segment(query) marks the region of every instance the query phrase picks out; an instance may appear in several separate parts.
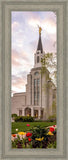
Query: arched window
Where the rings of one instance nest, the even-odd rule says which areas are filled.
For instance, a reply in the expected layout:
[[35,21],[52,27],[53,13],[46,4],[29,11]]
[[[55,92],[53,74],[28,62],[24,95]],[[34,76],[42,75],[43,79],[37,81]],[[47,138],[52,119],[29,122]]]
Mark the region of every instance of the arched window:
[[31,116],[31,108],[27,108],[29,107],[25,108],[25,116]]
[[35,72],[34,75],[38,75],[39,73],[40,72]]
[[39,54],[39,51],[37,51],[37,54]]
[[37,56],[37,63],[39,63],[39,56]]

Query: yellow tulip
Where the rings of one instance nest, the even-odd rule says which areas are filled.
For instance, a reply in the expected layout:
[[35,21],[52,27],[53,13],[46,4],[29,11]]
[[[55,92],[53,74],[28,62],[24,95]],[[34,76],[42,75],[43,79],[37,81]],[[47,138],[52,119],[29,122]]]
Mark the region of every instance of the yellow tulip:
[[50,130],[47,135],[54,135]]
[[41,138],[34,138],[36,139],[34,140],[41,141],[45,138],[43,137]]
[[18,132],[19,135],[25,135],[27,133],[25,132]]

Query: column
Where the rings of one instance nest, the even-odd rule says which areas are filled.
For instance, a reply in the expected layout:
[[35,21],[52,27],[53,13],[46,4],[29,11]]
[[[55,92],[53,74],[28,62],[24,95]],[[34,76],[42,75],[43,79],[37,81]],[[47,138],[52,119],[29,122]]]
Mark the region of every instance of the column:
[[41,117],[41,110],[39,108],[38,113],[38,119],[42,118]]
[[43,119],[46,120],[47,118],[47,113],[45,108],[44,107],[43,115]]
[[23,108],[22,111],[22,116],[25,116],[25,108]]

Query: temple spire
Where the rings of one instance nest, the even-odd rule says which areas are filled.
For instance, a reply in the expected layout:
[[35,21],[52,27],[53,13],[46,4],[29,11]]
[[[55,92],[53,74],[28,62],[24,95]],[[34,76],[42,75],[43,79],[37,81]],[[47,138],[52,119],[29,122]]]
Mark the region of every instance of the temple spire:
[[42,28],[39,26],[38,25],[39,31],[39,39],[38,44],[37,51],[40,50],[41,52],[42,54],[43,52],[43,50],[41,38],[41,34]]

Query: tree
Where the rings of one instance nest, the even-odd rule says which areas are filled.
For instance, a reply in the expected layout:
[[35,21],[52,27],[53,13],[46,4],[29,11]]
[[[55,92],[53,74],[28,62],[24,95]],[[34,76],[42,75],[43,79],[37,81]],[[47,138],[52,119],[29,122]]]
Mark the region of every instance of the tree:
[[[56,54],[53,55],[53,53],[48,53],[46,54],[45,54],[43,58],[41,60],[42,67],[41,68],[41,72],[42,76],[44,73],[46,77],[46,80],[44,86],[44,90],[47,94],[47,112],[49,116],[49,95],[50,93],[49,92],[52,84],[55,84],[56,87],[56,81],[57,67],[57,63]],[[56,110],[56,103],[55,106],[53,103],[52,106],[53,104],[52,108],[54,106],[54,110]]]
[[50,53],[46,53],[48,54],[45,54],[43,58],[41,60],[42,67],[41,70],[42,75],[43,74],[47,72],[47,68],[49,70],[50,74],[51,75],[46,74],[46,80],[49,81],[52,79],[55,85],[58,85],[56,84],[57,72],[57,61],[56,54]]

